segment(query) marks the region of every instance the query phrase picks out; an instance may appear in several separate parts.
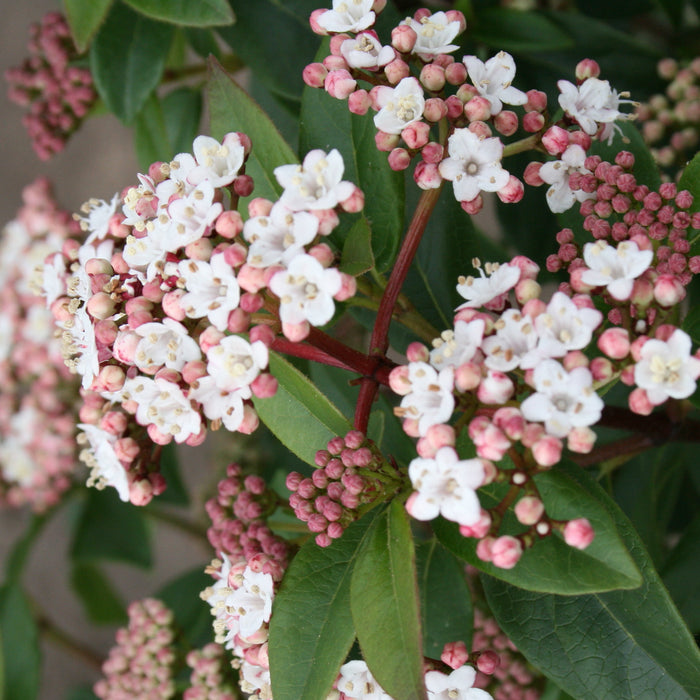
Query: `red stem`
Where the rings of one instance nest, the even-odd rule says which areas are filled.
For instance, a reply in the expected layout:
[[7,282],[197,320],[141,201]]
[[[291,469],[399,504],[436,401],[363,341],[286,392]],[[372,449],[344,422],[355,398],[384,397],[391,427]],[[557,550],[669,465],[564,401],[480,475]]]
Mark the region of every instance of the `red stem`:
[[[369,356],[374,357],[377,362],[384,362],[388,344],[388,332],[395,304],[421,241],[427,224],[440,195],[441,188],[424,191],[420,198],[382,297],[377,314],[370,342]],[[366,374],[362,380],[355,414],[354,427],[364,433],[367,429],[371,407],[378,389],[378,381],[375,370],[371,375]]]

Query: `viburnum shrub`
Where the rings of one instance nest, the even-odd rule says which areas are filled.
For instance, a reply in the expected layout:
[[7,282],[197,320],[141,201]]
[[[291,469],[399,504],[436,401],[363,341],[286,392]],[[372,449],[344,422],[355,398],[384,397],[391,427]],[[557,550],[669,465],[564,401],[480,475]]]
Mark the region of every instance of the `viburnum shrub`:
[[[58,215],[43,180],[25,192],[25,208],[6,230],[0,256],[25,274],[32,263],[32,286],[45,302],[26,296],[24,277],[2,271],[2,315],[13,334],[0,343],[0,487],[7,503],[45,510],[10,558],[0,601],[7,697],[36,697],[36,682],[15,666],[37,661],[26,632],[20,656],[6,641],[39,621],[70,648],[101,666],[94,690],[101,699],[183,697],[183,700],[458,700],[700,698],[699,475],[692,445],[699,441],[700,316],[694,306],[700,269],[700,161],[687,151],[697,143],[696,71],[699,58],[682,56],[659,63],[669,99],[645,82],[659,48],[579,11],[443,2],[444,8],[400,8],[387,0],[334,0],[332,7],[211,0],[170,6],[148,0],[67,3],[67,22],[53,13],[32,40],[46,54],[7,74],[15,97],[47,100],[75,113],[30,130],[42,158],[54,153],[85,114],[92,85],[105,107],[132,126],[142,168],[118,193],[92,193],[73,220]],[[127,622],[127,614],[102,570],[93,562],[115,558],[148,565],[151,551],[143,518],[159,518],[199,536],[212,553],[199,569],[128,605],[128,625],[102,660],[27,604],[21,587],[22,562],[40,527],[66,502],[75,502],[72,581],[89,614],[98,622]],[[208,487],[201,508],[182,515],[159,505],[191,503],[176,466],[179,444],[191,447]],[[269,108],[269,116],[227,70],[247,65],[252,93]],[[47,82],[50,66],[81,79],[79,110],[73,83]],[[676,3],[660,3],[669,15],[665,34],[682,30]],[[626,48],[586,59],[586,44]],[[34,326],[51,312],[56,338]],[[88,468],[87,486],[71,457],[77,453]],[[203,443],[218,437],[211,465]],[[203,93],[209,126],[200,127]]]

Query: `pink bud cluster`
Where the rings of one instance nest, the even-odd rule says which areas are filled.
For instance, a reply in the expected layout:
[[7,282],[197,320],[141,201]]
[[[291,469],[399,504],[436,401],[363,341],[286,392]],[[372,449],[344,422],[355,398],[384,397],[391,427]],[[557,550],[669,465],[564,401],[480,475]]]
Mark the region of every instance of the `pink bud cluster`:
[[4,227],[0,244],[0,323],[3,327],[0,348],[0,502],[14,507],[29,504],[35,511],[42,511],[55,504],[71,484],[77,461],[74,433],[79,401],[78,384],[63,365],[60,342],[55,338],[52,319],[42,299],[36,295],[35,268],[40,265],[46,253],[58,246],[69,236],[75,234],[76,227],[69,214],[58,207],[48,181],[42,178],[23,189],[23,205],[16,218]]
[[310,531],[315,534],[315,542],[322,547],[330,545],[334,539],[341,537],[346,527],[357,519],[371,506],[386,499],[400,488],[402,477],[396,468],[385,460],[376,445],[363,434],[355,430],[350,432],[344,437],[336,437],[328,442],[327,449],[318,451],[315,460],[317,468],[309,478],[297,472],[290,472],[286,479],[287,488],[291,491],[289,502],[297,518],[306,524]]
[[[344,166],[339,152],[310,151],[302,165],[279,166],[274,173],[285,190],[276,203],[259,198],[251,200],[246,223],[236,209],[239,197],[252,194],[252,179],[241,171],[252,146],[245,134],[227,134],[221,143],[203,135],[194,140],[192,154],[182,152],[169,163],[154,163],[138,183],[109,202],[89,201],[78,218],[87,240],[70,239],[44,262],[43,288],[63,338],[66,363],[81,376],[90,406],[82,417],[95,483],[116,485],[123,500],[145,504],[163,488],[149,476],[159,470],[150,458],[144,470],[143,429],[156,446],[174,441],[194,446],[202,443],[209,428],[251,433],[259,423],[251,398],[268,398],[276,392],[277,382],[267,369],[269,353],[279,331],[294,342],[303,340],[313,326],[326,324],[335,312],[334,304],[355,294],[355,279],[333,267],[334,253],[318,238],[328,235],[339,222],[336,207],[355,212],[363,206],[363,196],[356,186],[341,179]],[[222,204],[230,198],[230,210]]]
[[186,658],[187,665],[193,670],[190,676],[190,687],[185,690],[182,696],[183,700],[238,700],[239,696],[235,688],[236,682],[232,672],[230,662],[225,658],[224,649],[220,644],[210,643],[201,649],[190,651]]
[[119,629],[116,636],[117,645],[112,648],[102,667],[104,677],[95,684],[93,690],[101,700],[124,700],[137,697],[158,700],[168,700],[175,695],[174,667],[177,660],[172,612],[159,600],[147,598],[130,604],[128,611],[129,623],[127,627]]
[[479,666],[475,686],[488,691],[495,700],[538,700],[542,693],[541,688],[543,676],[532,667],[518,651],[515,645],[503,632],[494,619],[485,615],[483,611],[476,607],[474,615],[474,634],[471,645],[475,649],[495,650],[499,663],[494,667],[491,675],[486,675]]
[[680,65],[673,58],[661,59],[658,65],[658,75],[668,83],[664,94],[656,94],[637,108],[637,115],[645,141],[650,145],[652,154],[661,167],[673,171],[673,175],[679,176],[686,163],[694,156],[698,146],[698,128],[700,121],[700,59],[695,59],[688,64]]
[[279,497],[267,487],[263,479],[256,475],[245,475],[239,464],[229,464],[226,470],[226,477],[217,484],[217,496],[209,500],[205,506],[212,523],[207,532],[208,539],[218,556],[226,555],[233,563],[241,562],[263,572],[272,575],[275,580],[279,580],[287,566],[291,551],[285,540],[272,533],[265,523],[265,518],[275,510]]
[[78,55],[73,44],[65,17],[56,12],[49,12],[40,23],[32,25],[29,46],[30,57],[20,66],[8,69],[4,75],[9,85],[8,97],[18,105],[30,108],[22,120],[31,138],[33,147],[40,159],[46,160],[63,149],[68,139],[86,116],[97,98],[91,75],[88,69],[72,64]]

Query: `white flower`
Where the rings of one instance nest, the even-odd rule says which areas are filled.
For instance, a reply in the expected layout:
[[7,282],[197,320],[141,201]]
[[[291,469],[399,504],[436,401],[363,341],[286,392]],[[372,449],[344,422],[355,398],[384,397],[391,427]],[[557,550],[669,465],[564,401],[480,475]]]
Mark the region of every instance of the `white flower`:
[[273,174],[284,189],[279,201],[286,207],[293,211],[324,209],[333,209],[338,203],[347,199],[353,194],[355,187],[352,183],[342,180],[344,165],[341,154],[335,149],[327,153],[318,148],[307,153],[302,165],[285,165],[276,167]]
[[16,484],[23,488],[31,487],[36,477],[41,474],[41,468],[36,458],[15,435],[4,436],[0,446],[0,473],[4,481]]
[[277,264],[288,265],[294,257],[303,252],[304,246],[312,242],[317,235],[319,224],[318,218],[309,212],[304,211],[292,212],[283,205],[277,202],[272,208],[268,216],[252,217],[245,222],[242,235],[250,244],[246,262],[253,267],[266,267]]
[[153,379],[140,376],[133,379],[127,379],[124,386],[123,393],[124,398],[134,400],[137,404],[136,418],[139,424],[146,426],[153,424],[163,435],[172,435],[178,443],[184,442],[187,438],[200,432],[201,418],[199,412],[193,409],[189,400],[179,386],[161,377]]
[[252,664],[244,660],[241,662],[240,673],[241,677],[239,682],[240,686],[244,693],[252,695],[253,694],[261,700],[272,700],[271,687],[271,680],[269,670],[263,667]]
[[166,214],[161,214],[157,219],[148,222],[144,230],[145,234],[138,237],[129,234],[122,254],[125,261],[129,266],[130,271],[138,277],[141,282],[152,281],[162,269],[162,265],[175,237],[174,224]]
[[611,140],[614,132],[612,126],[615,121],[619,119],[630,120],[633,116],[619,112],[619,104],[632,102],[628,100],[620,100],[627,93],[619,93],[611,87],[608,81],[590,77],[583,82],[578,88],[567,80],[560,80],[557,84],[560,91],[559,104],[568,115],[576,120],[584,132],[592,136],[596,134],[601,124],[608,125],[601,134],[601,138]]
[[244,156],[244,148],[240,142],[239,136],[235,133],[229,133],[224,136],[221,144],[214,138],[202,135],[196,137],[193,143],[193,153],[198,165],[188,175],[189,182],[195,185],[205,179],[214,187],[222,187],[230,184],[235,178],[243,162]]
[[456,288],[459,294],[468,301],[458,307],[457,310],[465,308],[478,308],[494,300],[514,287],[520,279],[520,269],[516,266],[508,264],[486,263],[485,267],[486,275],[479,260],[475,258],[472,262],[473,266],[479,270],[480,277],[460,277]]
[[143,371],[152,372],[163,366],[180,371],[187,362],[200,359],[201,355],[198,343],[190,336],[186,328],[178,322],[170,318],[164,318],[162,323],[155,322],[145,323],[137,327],[134,332],[141,337],[135,352],[135,365]]
[[584,162],[586,158],[586,153],[580,145],[572,144],[562,153],[561,160],[545,162],[540,169],[539,174],[544,182],[551,185],[547,192],[546,199],[548,205],[552,212],[559,213],[566,211],[577,201],[581,202],[596,197],[595,193],[588,193],[581,190],[572,190],[569,185],[569,176],[575,172],[586,174],[590,174],[589,170],[584,167]]
[[259,340],[251,344],[240,336],[232,335],[223,338],[218,344],[211,347],[207,352],[208,365],[207,370],[209,374],[215,381],[218,388],[227,391],[233,391],[248,387],[268,364],[268,350],[266,345]]
[[240,300],[240,289],[233,268],[226,262],[223,252],[212,256],[209,262],[193,260],[182,260],[178,266],[179,273],[184,281],[187,292],[180,300],[187,316],[193,318],[207,317],[214,327],[221,331],[225,331],[228,325],[228,319],[230,312],[237,308]]
[[445,423],[451,416],[454,409],[454,371],[452,367],[448,367],[439,372],[426,363],[422,362],[411,362],[408,366],[408,380],[411,385],[411,391],[403,397],[399,408],[395,408],[395,414],[401,417],[418,421],[419,434],[423,437],[432,425]]
[[377,129],[383,132],[391,134],[400,134],[406,126],[418,121],[422,118],[425,101],[423,88],[415,77],[406,77],[401,80],[395,88],[385,87],[377,93],[377,102],[380,110],[374,117],[374,123]]
[[260,572],[255,572],[247,566],[243,573],[241,585],[227,598],[227,605],[231,606],[239,616],[239,626],[241,637],[248,638],[261,629],[264,623],[269,622],[274,595],[272,575]]
[[382,47],[381,43],[370,33],[360,33],[356,37],[345,40],[340,46],[340,50],[341,54],[351,68],[362,69],[375,69],[385,65],[392,61],[395,55],[394,50],[391,46],[386,46]]
[[125,217],[123,221],[124,225],[133,226],[138,231],[142,231],[147,220],[153,217],[158,207],[159,201],[155,191],[155,185],[152,179],[148,175],[138,174],[139,185],[129,189],[124,197],[123,202],[122,211]]
[[475,56],[466,56],[463,60],[470,78],[480,95],[490,103],[492,116],[502,111],[503,103],[511,105],[523,105],[528,101],[525,93],[515,88],[511,84],[515,76],[516,68],[512,56],[504,51],[501,51],[484,63]]
[[46,304],[48,308],[55,300],[66,293],[67,272],[64,258],[62,253],[55,253],[46,261],[41,269],[40,274],[41,281],[40,286],[42,295],[46,298]]
[[192,386],[188,394],[189,398],[195,399],[201,403],[204,414],[209,420],[221,420],[226,429],[232,432],[238,431],[244,417],[244,407],[243,400],[251,397],[251,391],[247,385],[237,390],[222,390],[217,387],[215,379],[210,376],[204,376],[197,380]]
[[269,289],[280,298],[280,318],[283,323],[298,324],[306,321],[315,326],[320,326],[328,322],[333,315],[335,308],[333,296],[341,290],[342,279],[338,270],[334,268],[324,268],[312,255],[302,254],[293,259],[286,271],[280,271],[270,278]]
[[572,428],[590,426],[600,419],[604,401],[593,391],[591,371],[584,367],[577,367],[568,373],[557,360],[547,359],[538,364],[533,373],[533,381],[536,392],[525,399],[521,405],[521,411],[526,420],[544,422],[546,432],[558,438],[566,437]]
[[452,181],[455,196],[458,201],[471,201],[482,191],[496,192],[508,183],[510,175],[501,165],[503,142],[498,138],[481,138],[467,128],[455,129],[448,141],[448,157],[439,164],[439,173],[444,179]]
[[430,363],[438,370],[448,367],[457,367],[473,358],[482,341],[485,325],[484,319],[477,319],[469,322],[457,321],[454,330],[445,330],[440,337],[433,340],[433,348],[430,352]]
[[687,398],[695,392],[697,379],[700,375],[700,360],[691,355],[692,345],[690,337],[682,330],[676,329],[667,341],[652,339],[646,341],[640,350],[640,359],[635,366],[634,375],[636,385],[645,390],[650,401],[654,406],[663,403],[667,398],[682,399]]
[[168,206],[168,212],[174,226],[174,235],[170,237],[167,248],[168,252],[173,252],[203,237],[211,227],[216,219],[223,210],[221,202],[214,202],[214,188],[210,181],[204,180],[185,196],[171,202]]
[[317,21],[319,25],[328,32],[336,33],[345,32],[359,32],[371,26],[375,20],[375,13],[371,10],[374,0],[333,0],[333,10],[328,10],[320,15]]
[[460,460],[454,448],[447,446],[439,449],[433,459],[425,458],[416,458],[410,463],[408,473],[416,493],[411,498],[407,507],[411,516],[419,520],[431,520],[440,515],[447,519],[463,525],[472,525],[480,518],[481,508],[475,491],[482,485],[484,477],[484,466],[481,459]]
[[409,19],[404,23],[409,25],[417,34],[417,39],[412,52],[416,54],[433,55],[450,53],[460,47],[450,43],[460,32],[460,21],[449,21],[446,14],[441,11],[428,16],[422,17],[419,22],[414,19]]
[[481,347],[486,356],[484,364],[491,369],[504,372],[517,368],[523,357],[533,350],[537,343],[538,337],[533,320],[529,315],[522,315],[517,309],[507,309],[495,324],[496,334],[486,338]]
[[63,342],[63,350],[66,364],[71,370],[82,377],[82,388],[88,389],[99,372],[99,361],[94,328],[90,317],[84,307],[80,307],[73,316],[62,324],[58,324],[63,330],[62,338]]
[[653,250],[640,250],[636,242],[627,240],[620,242],[616,248],[610,245],[605,240],[599,240],[594,243],[587,243],[584,247],[583,253],[584,261],[589,269],[584,271],[581,276],[581,281],[585,284],[593,286],[606,286],[607,291],[615,299],[621,301],[627,300],[631,295],[635,279],[642,275],[650,266],[654,255]]
[[125,502],[129,500],[129,486],[126,471],[114,451],[113,445],[116,441],[116,436],[91,424],[78,423],[78,427],[82,430],[89,447],[81,453],[80,458],[92,469],[87,484],[101,489],[106,485],[112,486],[116,489],[120,499]]
[[545,359],[564,356],[569,350],[577,350],[585,348],[591,341],[593,331],[599,326],[603,318],[602,313],[596,309],[584,307],[580,308],[563,292],[555,292],[550,301],[545,312],[537,316],[534,323],[539,340],[537,347],[526,355],[519,364],[522,368],[527,369],[535,367],[541,359]]
[[121,200],[119,193],[115,194],[110,202],[105,202],[104,200],[90,199],[81,206],[81,212],[87,216],[78,217],[81,230],[89,233],[85,241],[86,244],[91,244],[95,241],[99,241],[105,238],[109,232],[109,224],[112,217],[116,212],[118,206]]
[[476,672],[474,668],[468,665],[464,665],[447,675],[439,671],[428,671],[425,675],[425,682],[428,700],[493,700],[492,696],[486,691],[473,687],[476,677]]
[[340,676],[337,682],[336,687],[344,696],[348,700],[391,700],[390,696],[386,694],[376,681],[367,666],[365,660],[352,660],[340,667]]

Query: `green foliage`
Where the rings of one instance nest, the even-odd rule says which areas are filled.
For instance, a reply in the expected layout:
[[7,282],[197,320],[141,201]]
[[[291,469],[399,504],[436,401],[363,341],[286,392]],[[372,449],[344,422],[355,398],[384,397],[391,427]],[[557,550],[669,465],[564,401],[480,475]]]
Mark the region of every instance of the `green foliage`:
[[140,510],[127,503],[121,503],[115,490],[110,488],[103,491],[91,488],[87,489],[73,531],[71,550],[71,556],[76,561],[91,561],[103,559],[121,561],[143,567],[149,567],[152,561],[150,539],[143,515]]
[[97,90],[109,109],[122,121],[130,123],[142,108],[151,93],[160,83],[174,30],[172,25],[152,20],[135,12],[120,2],[116,2],[98,31],[90,51],[90,67]]
[[301,459],[309,464],[313,465],[316,452],[324,447],[331,438],[340,435],[344,436],[352,427],[342,414],[314,385],[305,375],[276,353],[270,352],[269,369],[278,381],[278,390],[273,397],[261,399],[254,398],[253,402],[260,419],[287,448]]
[[0,643],[2,652],[1,677],[3,682],[0,697],[10,700],[12,699],[33,700],[37,697],[39,689],[41,656],[39,647],[38,630],[29,602],[17,583],[6,583],[0,590]]
[[79,51],[83,52],[89,45],[100,25],[104,20],[114,0],[63,0],[67,18],[75,44]]
[[166,584],[156,593],[156,597],[172,610],[177,628],[182,631],[188,643],[193,647],[199,647],[211,641],[212,635],[212,619],[210,606],[200,598],[200,594],[207,586],[211,586],[213,582],[212,578],[204,573],[204,566],[186,572]]
[[126,611],[123,603],[100,568],[91,563],[77,561],[73,565],[70,577],[71,586],[76,595],[82,603],[87,617],[96,624],[121,624],[127,621]]
[[153,19],[180,25],[196,27],[204,27],[228,25],[234,23],[234,16],[227,0],[198,0],[194,3],[190,0],[123,0],[136,11]]
[[426,698],[423,685],[421,631],[415,568],[415,553],[407,515],[403,503],[395,498],[389,506],[373,523],[356,561],[352,577],[350,593],[352,616],[359,644],[370,671],[386,693],[395,698],[414,700]]
[[383,517],[383,511],[377,509],[347,528],[341,539],[334,541],[328,548],[319,548],[311,538],[302,547],[292,561],[285,575],[284,581],[274,601],[269,634],[270,669],[274,696],[278,700],[325,700],[355,637],[350,598],[351,576],[360,551],[376,520]]
[[[535,481],[549,515],[554,519],[567,520],[585,515],[597,533],[593,542],[586,550],[578,550],[567,545],[560,536],[555,534],[535,543],[533,547],[525,550],[517,566],[512,569],[500,569],[487,562],[482,562],[476,554],[476,539],[462,537],[456,524],[440,519],[434,521],[434,529],[441,543],[455,554],[486,573],[526,590],[567,595],[613,590],[618,588],[633,589],[641,584],[640,574],[620,536],[620,529],[626,522],[618,506],[580,469],[572,465],[559,464],[557,468],[537,475]],[[486,487],[479,490],[482,507],[494,507],[505,494],[491,487]]]
[[489,603],[500,626],[529,660],[575,698],[614,698],[621,700],[651,700],[659,697],[689,700],[700,695],[700,652],[659,578],[643,546],[629,522],[622,519],[619,524],[620,533],[643,577],[642,587],[631,590],[621,590],[582,596],[561,596],[530,592],[490,577],[484,577],[483,581]]

